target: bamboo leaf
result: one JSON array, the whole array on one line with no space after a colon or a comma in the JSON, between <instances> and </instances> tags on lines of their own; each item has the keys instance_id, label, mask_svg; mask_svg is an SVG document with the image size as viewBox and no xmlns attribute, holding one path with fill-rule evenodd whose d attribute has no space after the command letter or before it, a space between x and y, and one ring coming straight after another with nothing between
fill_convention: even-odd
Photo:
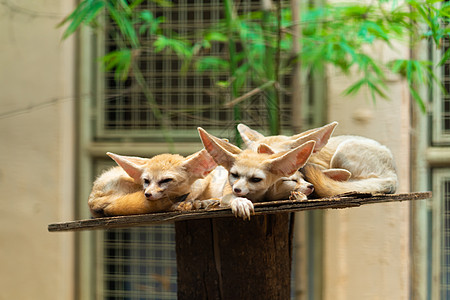
<instances>
[{"instance_id":1,"label":"bamboo leaf","mask_svg":"<svg viewBox=\"0 0 450 300\"><path fill-rule=\"evenodd\" d=\"M450 48L445 51L445 52L442 56L438 64L438 66L443 66L447 61L448 59L449 61L450 55Z\"/></svg>"},{"instance_id":2,"label":"bamboo leaf","mask_svg":"<svg viewBox=\"0 0 450 300\"><path fill-rule=\"evenodd\" d=\"M409 85L409 89L412 96L414 100L415 100L419 107L422 112L425 113L426 111L426 106L423 100L420 96L418 92L411 86L413 85Z\"/></svg>"},{"instance_id":3,"label":"bamboo leaf","mask_svg":"<svg viewBox=\"0 0 450 300\"><path fill-rule=\"evenodd\" d=\"M224 71L228 70L229 66L229 62L226 60L216 57L208 56L210 57L204 57L199 59L196 63L196 69L201 72L208 71L216 71L214 72Z\"/></svg>"},{"instance_id":4,"label":"bamboo leaf","mask_svg":"<svg viewBox=\"0 0 450 300\"><path fill-rule=\"evenodd\" d=\"M106 70L115 70L115 78L117 81L122 80L122 81L127 79L131 67L132 61L132 51L129 49L120 49L122 50L113 51L109 53L102 58L102 62Z\"/></svg>"}]
</instances>

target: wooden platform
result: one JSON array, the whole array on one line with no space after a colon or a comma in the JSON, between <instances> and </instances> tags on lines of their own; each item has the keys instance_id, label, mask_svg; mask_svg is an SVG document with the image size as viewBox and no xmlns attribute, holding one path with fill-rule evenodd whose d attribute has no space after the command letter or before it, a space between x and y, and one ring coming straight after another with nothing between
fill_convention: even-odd
<instances>
[{"instance_id":1,"label":"wooden platform","mask_svg":"<svg viewBox=\"0 0 450 300\"><path fill-rule=\"evenodd\" d=\"M375 195L360 193L352 193L330 198L315 199L304 201L294 201L288 200L267 202L255 203L255 215L273 214L287 212L292 212L319 209L338 209L356 207L363 205L380 203L410 201L428 199L432 197L432 192L418 192L416 193L395 194L387 195L383 194ZM73 221L60 223L56 223L48 225L48 231L52 232L69 231L92 230L141 226L164 223L169 223L179 221L211 218L228 217L233 216L230 209L217 208L212 210L199 210L184 212L170 212L125 216L99 218Z\"/></svg>"}]
</instances>

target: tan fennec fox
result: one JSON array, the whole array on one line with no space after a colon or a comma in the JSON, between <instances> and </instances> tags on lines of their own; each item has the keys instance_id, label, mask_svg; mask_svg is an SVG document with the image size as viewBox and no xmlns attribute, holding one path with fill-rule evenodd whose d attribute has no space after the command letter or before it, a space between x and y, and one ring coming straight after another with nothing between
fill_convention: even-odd
<instances>
[{"instance_id":1,"label":"tan fennec fox","mask_svg":"<svg viewBox=\"0 0 450 300\"><path fill-rule=\"evenodd\" d=\"M205 149L186 157L175 154L161 154L149 159L136 157L124 156L111 153L107 153L119 165L108 170L98 177L94 183L88 202L93 217L125 215L165 211L176 209L179 201L191 198L195 199L205 197L209 198L208 190L209 180L203 182L202 179L218 166Z\"/></svg>"},{"instance_id":2,"label":"tan fennec fox","mask_svg":"<svg viewBox=\"0 0 450 300\"><path fill-rule=\"evenodd\" d=\"M315 142L310 141L291 150L274 154L266 145L260 145L256 152L249 149L243 151L236 147L224 141L209 134L201 128L199 128L199 133L204 146L217 163L229 171L228 179L228 183L225 187L223 195L220 201L220 205L224 207L230 207L235 215L245 219L249 219L254 210L253 202L257 202L266 199L266 195L271 186L282 178L291 176L301 167L305 164L313 151Z\"/></svg>"},{"instance_id":3,"label":"tan fennec fox","mask_svg":"<svg viewBox=\"0 0 450 300\"><path fill-rule=\"evenodd\" d=\"M315 152L302 170L306 180L314 185L316 194L321 197L327 197L349 192L388 193L395 193L398 181L394 159L390 149L373 140L364 137L347 135L328 138L328 142L324 144L317 140ZM320 128L310 130L304 133L290 137L266 137L242 124L239 128L240 133L246 143L251 147L255 147L262 142L280 150L287 150L298 145L298 140L310 136L314 136L318 132L323 132L325 128L336 127L337 121Z\"/></svg>"},{"instance_id":4,"label":"tan fennec fox","mask_svg":"<svg viewBox=\"0 0 450 300\"><path fill-rule=\"evenodd\" d=\"M312 140L316 142L313 153L320 151L327 143L338 123L336 122L331 123L319 128L309 130L302 133L291 136L286 136L280 135L267 137L243 124L238 124L238 130L247 147L247 148L255 150L261 144L267 144L275 153L292 149L308 141ZM293 175L279 181L271 190L276 190L278 185L282 191L289 190L298 192L303 195L303 201L314 191L314 185L305 180L303 173L299 171ZM332 178L337 177L341 178L343 175L350 176L349 172L345 170L335 169L331 170L324 170L323 173ZM290 196L290 191L288 195L285 194L283 198L285 199Z\"/></svg>"}]
</instances>

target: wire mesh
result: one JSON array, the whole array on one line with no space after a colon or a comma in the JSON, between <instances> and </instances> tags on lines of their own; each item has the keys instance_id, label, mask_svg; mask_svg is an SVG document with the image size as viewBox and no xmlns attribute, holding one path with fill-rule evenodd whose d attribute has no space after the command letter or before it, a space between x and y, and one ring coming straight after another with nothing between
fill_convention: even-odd
<instances>
[{"instance_id":1,"label":"wire mesh","mask_svg":"<svg viewBox=\"0 0 450 300\"><path fill-rule=\"evenodd\" d=\"M447 61L442 68L442 83L445 89L446 94L442 95L441 112L440 118L441 122L442 134L446 135L450 135L450 62ZM450 41L447 37L443 43L442 50L443 53L450 49Z\"/></svg>"},{"instance_id":2,"label":"wire mesh","mask_svg":"<svg viewBox=\"0 0 450 300\"><path fill-rule=\"evenodd\" d=\"M112 137L120 140L147 137L160 136L163 125L172 133L181 132L184 138L184 133L189 132L198 139L195 131L198 126L217 132L229 132L234 130L233 109L223 107L224 103L231 100L229 90L218 87L215 82L229 80L227 73L182 71L183 62L173 53L167 52L155 53L149 50L151 40L143 42L142 50L138 54L138 64L152 98L161 114L161 119L155 113L153 106L133 75L124 81L117 80L113 71L102 71L100 77L99 96L96 101L96 111L93 115L95 127L95 140ZM104 233L99 257L102 274L102 290L97 292L102 299L176 299L176 258L173 226L168 225L155 226L126 229L114 229ZM169 7L156 6L153 1L144 1L141 5L143 9L150 9L156 18L162 16L166 19L162 26L165 32L171 31L182 37L195 38L199 31L211 26L224 17L224 8L222 0L207 0L201 1L181 0L175 2ZM254 128L267 128L266 94L261 93L241 102L242 122ZM280 102L281 126L287 128L291 125L290 97L285 88L290 85L290 78L286 75L281 84L283 94ZM118 29L105 19L105 35L100 44L102 48L100 52L107 53L118 49L116 36ZM260 1L251 0L236 4L238 14L247 13L260 8ZM213 43L208 55L225 56L224 44ZM249 81L245 91L253 89Z\"/></svg>"},{"instance_id":3,"label":"wire mesh","mask_svg":"<svg viewBox=\"0 0 450 300\"><path fill-rule=\"evenodd\" d=\"M103 299L113 300L120 299L138 300L155 299L176 299L176 283L175 238L173 225L158 225L147 228L143 227L128 229L118 229L106 232L104 235L104 252L103 264L104 268L103 273L104 283Z\"/></svg>"},{"instance_id":4,"label":"wire mesh","mask_svg":"<svg viewBox=\"0 0 450 300\"><path fill-rule=\"evenodd\" d=\"M442 188L442 206L443 210L441 213L441 226L440 230L441 234L440 269L441 284L440 288L441 294L441 299L450 299L450 213L450 179L448 175L441 180Z\"/></svg>"},{"instance_id":5,"label":"wire mesh","mask_svg":"<svg viewBox=\"0 0 450 300\"><path fill-rule=\"evenodd\" d=\"M138 64L152 98L150 102L132 75L125 81L117 81L113 71L106 71L102 95L99 99L103 99L95 117L100 119L97 123L97 138L125 135L129 137L138 137L156 135L161 131L163 125L173 131L191 132L195 136L198 125L210 130L232 130L234 125L233 116L233 109L224 107L224 103L231 100L229 89L217 86L216 82L230 80L226 72L205 72L182 71L183 62L173 53L165 51L158 53L151 51L149 45L153 40L143 42L142 50L138 54ZM174 32L179 36L195 40L200 38L199 33L224 18L223 0L213 0L201 1L183 0L174 2L173 6L167 7L156 6L153 1L145 1L142 5L142 9L149 9L157 17L164 17L165 21L161 26L166 33ZM242 117L241 122L257 128L267 128L267 113L264 93L259 93L241 103ZM281 126L288 128L291 122L290 107L290 96L282 86L283 95L280 100ZM104 47L105 52L117 50L117 28L106 21ZM237 6L238 14L248 13L260 7L260 0L241 1ZM207 55L227 58L224 43L212 43ZM254 88L249 80L243 93ZM288 75L281 84L288 86L290 81ZM161 113L161 117L155 114L155 106Z\"/></svg>"}]
</instances>

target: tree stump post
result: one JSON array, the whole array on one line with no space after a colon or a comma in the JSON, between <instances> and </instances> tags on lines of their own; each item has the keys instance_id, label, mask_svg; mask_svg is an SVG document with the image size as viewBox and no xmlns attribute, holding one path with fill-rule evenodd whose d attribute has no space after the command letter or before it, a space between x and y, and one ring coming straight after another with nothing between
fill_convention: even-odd
<instances>
[{"instance_id":1,"label":"tree stump post","mask_svg":"<svg viewBox=\"0 0 450 300\"><path fill-rule=\"evenodd\" d=\"M175 222L176 238L176 250L178 274L178 299L290 299L290 293L293 227L294 214L290 213L279 213L252 217L250 221L232 217L181 221Z\"/></svg>"}]
</instances>

